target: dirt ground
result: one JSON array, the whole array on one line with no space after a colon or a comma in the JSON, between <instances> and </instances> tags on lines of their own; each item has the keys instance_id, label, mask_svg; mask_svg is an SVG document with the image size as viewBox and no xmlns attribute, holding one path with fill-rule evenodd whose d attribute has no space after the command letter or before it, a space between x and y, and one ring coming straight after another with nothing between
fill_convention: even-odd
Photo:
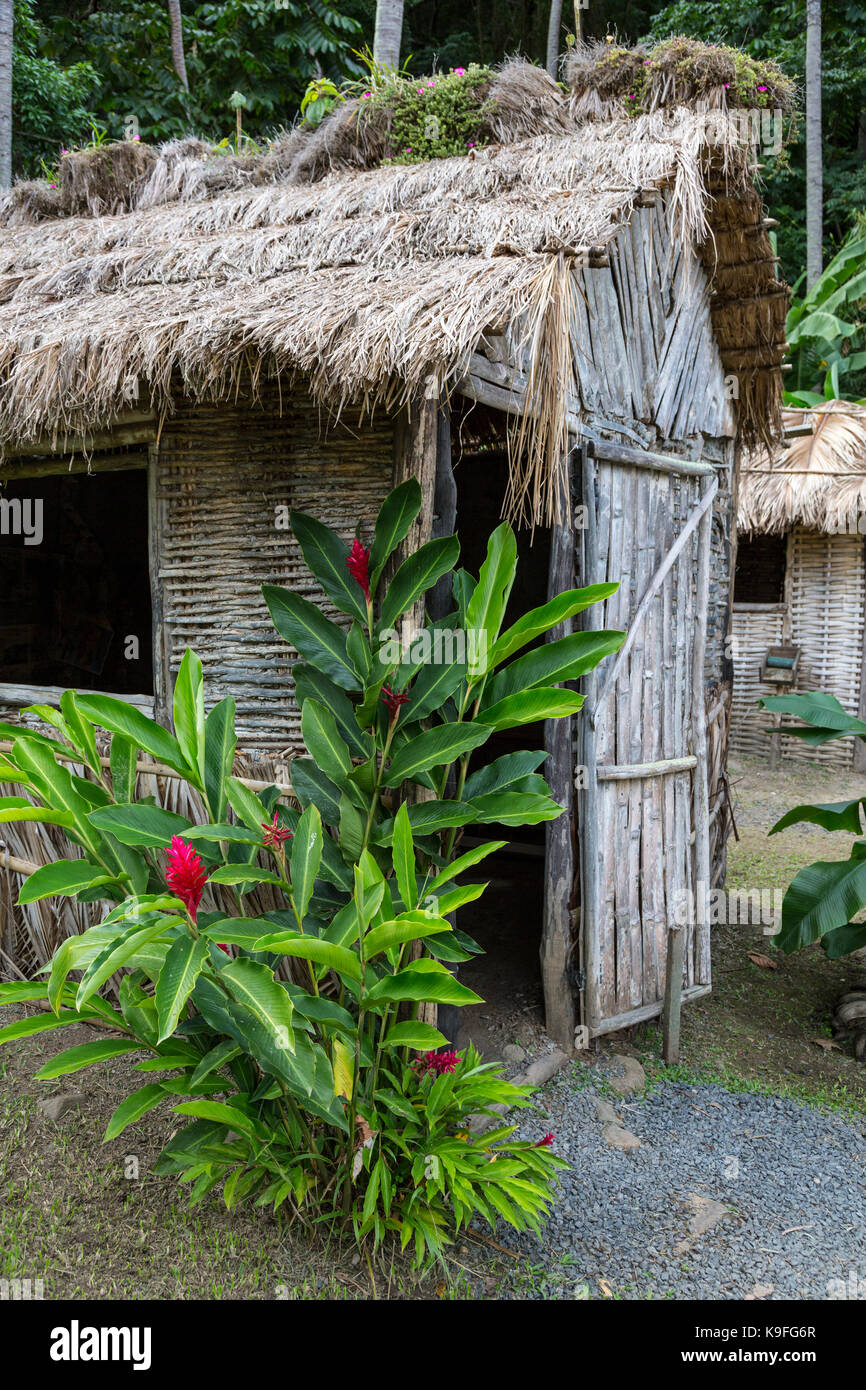
<instances>
[{"instance_id":1,"label":"dirt ground","mask_svg":"<svg viewBox=\"0 0 866 1390\"><path fill-rule=\"evenodd\" d=\"M53 1032L0 1049L0 1278L42 1279L45 1297L241 1299L496 1297L503 1278L513 1277L514 1260L471 1234L457 1243L450 1264L452 1283L437 1275L419 1283L400 1259L372 1272L353 1253L308 1243L263 1211L227 1212L215 1196L191 1211L174 1179L151 1177L148 1168L177 1123L169 1101L113 1142L101 1143L107 1119L122 1099L144 1081L128 1057L55 1082L33 1082L34 1070L65 1046L92 1039L92 1030L84 1026ZM847 1044L832 1046L829 1019L834 1000L849 981L866 976L866 962L828 962L818 947L790 957L775 955L776 970L753 964L748 951L774 956L760 927L732 927L713 929L713 994L684 1011L679 1076L720 1080L730 1088L786 1095L866 1118L866 1068L854 1061ZM729 843L729 888L784 888L798 869L817 858L848 857L850 837L797 827L769 840L766 832L777 817L800 801L834 801L866 790L862 780L803 765L785 765L772 775L755 759L731 767L739 840ZM480 960L465 978L487 990L487 1002L473 1010L469 1030L499 1056L507 1041L534 1052L544 1045L535 943L538 939L537 867L528 859L522 870L494 875L486 910L474 927L488 948L508 946L491 973ZM654 1024L608 1042L609 1047L639 1054L651 1079L673 1074L660 1063L659 1030ZM38 1101L59 1092L79 1094L79 1103L57 1123L40 1112ZM500 962L517 961L517 975Z\"/></svg>"}]
</instances>

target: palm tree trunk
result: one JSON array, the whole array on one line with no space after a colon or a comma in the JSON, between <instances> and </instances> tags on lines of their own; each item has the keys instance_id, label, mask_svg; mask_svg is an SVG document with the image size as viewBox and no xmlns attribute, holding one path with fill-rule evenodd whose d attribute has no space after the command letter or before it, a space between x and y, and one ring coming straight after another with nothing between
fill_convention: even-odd
<instances>
[{"instance_id":1,"label":"palm tree trunk","mask_svg":"<svg viewBox=\"0 0 866 1390\"><path fill-rule=\"evenodd\" d=\"M395 69L399 66L403 19L404 0L377 0L373 56L376 62Z\"/></svg>"},{"instance_id":2,"label":"palm tree trunk","mask_svg":"<svg viewBox=\"0 0 866 1390\"><path fill-rule=\"evenodd\" d=\"M560 41L562 18L562 0L551 0L547 44L547 55L546 68L551 77L557 79L559 70Z\"/></svg>"},{"instance_id":3,"label":"palm tree trunk","mask_svg":"<svg viewBox=\"0 0 866 1390\"><path fill-rule=\"evenodd\" d=\"M806 229L807 250L806 282L808 291L817 281L822 273L822 215L823 193L821 83L821 0L807 0L806 7Z\"/></svg>"},{"instance_id":4,"label":"palm tree trunk","mask_svg":"<svg viewBox=\"0 0 866 1390\"><path fill-rule=\"evenodd\" d=\"M11 186L12 173L11 156L12 130L12 55L13 33L13 0L0 0L0 193Z\"/></svg>"},{"instance_id":5,"label":"palm tree trunk","mask_svg":"<svg viewBox=\"0 0 866 1390\"><path fill-rule=\"evenodd\" d=\"M180 0L168 0L168 7L171 24L171 45L173 65L177 75L185 90L189 92L189 86L186 68L184 51L180 5Z\"/></svg>"}]
</instances>

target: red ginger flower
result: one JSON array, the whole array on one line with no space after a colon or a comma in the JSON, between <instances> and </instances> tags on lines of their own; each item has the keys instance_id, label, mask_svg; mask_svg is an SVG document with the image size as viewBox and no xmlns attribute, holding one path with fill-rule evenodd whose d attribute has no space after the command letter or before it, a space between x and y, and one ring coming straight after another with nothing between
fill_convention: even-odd
<instances>
[{"instance_id":1,"label":"red ginger flower","mask_svg":"<svg viewBox=\"0 0 866 1390\"><path fill-rule=\"evenodd\" d=\"M169 865L165 875L166 884L184 904L193 923L196 923L197 912L208 877L201 859L193 847L178 836L173 836L168 857Z\"/></svg>"},{"instance_id":2,"label":"red ginger flower","mask_svg":"<svg viewBox=\"0 0 866 1390\"><path fill-rule=\"evenodd\" d=\"M535 1147L552 1147L555 1137L552 1132L548 1131L543 1138L536 1143Z\"/></svg>"},{"instance_id":3,"label":"red ginger flower","mask_svg":"<svg viewBox=\"0 0 866 1390\"><path fill-rule=\"evenodd\" d=\"M281 846L286 840L293 838L293 831L278 825L278 814L275 810L272 823L261 823L263 834L263 844L267 847Z\"/></svg>"},{"instance_id":4,"label":"red ginger flower","mask_svg":"<svg viewBox=\"0 0 866 1390\"><path fill-rule=\"evenodd\" d=\"M382 691L382 699L388 710L392 721L396 718L399 713L400 708L409 701L410 697L407 693L401 692L394 692L388 684L384 684Z\"/></svg>"},{"instance_id":5,"label":"red ginger flower","mask_svg":"<svg viewBox=\"0 0 866 1390\"><path fill-rule=\"evenodd\" d=\"M370 599L369 569L370 551L362 546L356 537L353 542L351 553L346 560L346 565L351 575L361 587L368 603Z\"/></svg>"},{"instance_id":6,"label":"red ginger flower","mask_svg":"<svg viewBox=\"0 0 866 1390\"><path fill-rule=\"evenodd\" d=\"M417 1058L413 1064L422 1073L448 1074L454 1072L460 1060L458 1054L452 1050L442 1052L428 1051Z\"/></svg>"}]
</instances>

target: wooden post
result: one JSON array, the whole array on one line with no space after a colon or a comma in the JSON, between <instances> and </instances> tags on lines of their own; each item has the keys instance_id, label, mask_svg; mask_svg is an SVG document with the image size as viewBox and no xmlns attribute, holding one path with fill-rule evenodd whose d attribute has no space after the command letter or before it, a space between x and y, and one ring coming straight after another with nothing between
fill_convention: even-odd
<instances>
[{"instance_id":1,"label":"wooden post","mask_svg":"<svg viewBox=\"0 0 866 1390\"><path fill-rule=\"evenodd\" d=\"M684 942L685 929L679 925L668 928L667 941L664 1001L663 1010L663 1059L667 1065L675 1065L679 1060L680 1017L681 1013Z\"/></svg>"},{"instance_id":2,"label":"wooden post","mask_svg":"<svg viewBox=\"0 0 866 1390\"><path fill-rule=\"evenodd\" d=\"M545 826L544 916L540 953L547 1031L567 1055L575 1048L575 1004L568 972L572 952L571 905L575 877L573 831L574 791L574 734L572 717L565 717L545 722L546 773L552 797L564 808L563 815ZM562 522L552 530L548 584L548 600L574 586L575 558L572 488L572 458L570 454L566 464L566 506ZM571 633L572 621L559 625L548 634L547 640L557 640Z\"/></svg>"},{"instance_id":3,"label":"wooden post","mask_svg":"<svg viewBox=\"0 0 866 1390\"><path fill-rule=\"evenodd\" d=\"M861 659L860 682L858 710L858 717L862 720L866 720L866 615L861 610L861 616L864 620L864 633ZM855 771L862 772L866 771L866 741L860 738L854 738L853 767ZM862 607L866 609L866 542L861 542L864 572L864 581Z\"/></svg>"},{"instance_id":4,"label":"wooden post","mask_svg":"<svg viewBox=\"0 0 866 1390\"><path fill-rule=\"evenodd\" d=\"M169 642L165 625L162 581L160 574L163 538L165 534L165 505L158 497L158 470L159 452L157 444L148 449L148 521L149 541L148 545L152 619L152 649L154 712L154 721L170 728L171 686Z\"/></svg>"},{"instance_id":5,"label":"wooden post","mask_svg":"<svg viewBox=\"0 0 866 1390\"><path fill-rule=\"evenodd\" d=\"M577 722L578 736L578 761L583 770L583 783L577 808L581 897L581 938L582 960L586 981L587 1015L580 1021L586 1024L592 1037L600 1022L596 1008L601 965L599 949L599 881L598 788L596 766L596 736L591 717L596 707L598 692L598 673L594 670L583 679L586 699ZM593 446L586 443L579 451L581 463L581 502L586 510L587 525L582 534L582 561L579 582L583 588L603 581L605 576L600 572L596 488L596 470ZM597 604L587 609L580 617L583 630L600 629L603 622L603 605Z\"/></svg>"},{"instance_id":6,"label":"wooden post","mask_svg":"<svg viewBox=\"0 0 866 1390\"><path fill-rule=\"evenodd\" d=\"M457 516L457 489L453 472L451 452L451 418L450 409L446 404L439 408L432 527L432 538L436 539L452 535L456 532ZM451 575L447 574L438 581L428 596L428 609L433 620L445 617L452 609Z\"/></svg>"}]
</instances>

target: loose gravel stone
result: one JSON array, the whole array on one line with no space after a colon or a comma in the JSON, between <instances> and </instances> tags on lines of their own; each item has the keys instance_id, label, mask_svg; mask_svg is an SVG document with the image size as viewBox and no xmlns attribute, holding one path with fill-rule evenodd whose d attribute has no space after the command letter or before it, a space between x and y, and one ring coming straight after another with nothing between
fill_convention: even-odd
<instances>
[{"instance_id":1,"label":"loose gravel stone","mask_svg":"<svg viewBox=\"0 0 866 1390\"><path fill-rule=\"evenodd\" d=\"M600 1281L618 1298L739 1299L828 1299L851 1287L866 1297L866 1255L863 1244L866 1210L866 1125L789 1099L728 1091L720 1085L667 1082L621 1109L642 1143L629 1153L604 1143L597 1116L599 1098L591 1084L591 1071L569 1069L556 1077L544 1092L545 1125L555 1132L555 1149L572 1164L561 1176L558 1200L540 1240L499 1225L498 1239L527 1256L527 1266L544 1272L516 1281L508 1296L545 1298L608 1297ZM538 1139L539 1119L519 1116L521 1137ZM702 1232L699 1214L719 1216Z\"/></svg>"}]
</instances>

